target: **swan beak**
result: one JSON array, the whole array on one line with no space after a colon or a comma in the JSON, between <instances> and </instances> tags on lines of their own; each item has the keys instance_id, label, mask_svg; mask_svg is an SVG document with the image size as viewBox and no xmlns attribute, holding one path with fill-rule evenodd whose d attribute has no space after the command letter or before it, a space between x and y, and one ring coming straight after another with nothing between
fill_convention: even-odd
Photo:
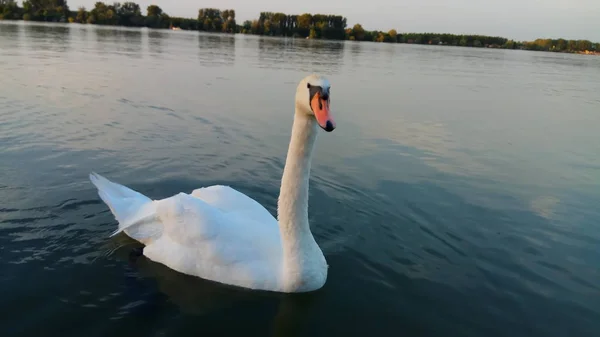
<instances>
[{"instance_id":1,"label":"swan beak","mask_svg":"<svg viewBox=\"0 0 600 337\"><path fill-rule=\"evenodd\" d=\"M331 114L330 110L329 97L326 95L321 96L321 93L316 93L313 97L311 101L311 107L313 111L317 121L320 127L324 129L325 131L330 132L335 129L335 122Z\"/></svg>"}]
</instances>

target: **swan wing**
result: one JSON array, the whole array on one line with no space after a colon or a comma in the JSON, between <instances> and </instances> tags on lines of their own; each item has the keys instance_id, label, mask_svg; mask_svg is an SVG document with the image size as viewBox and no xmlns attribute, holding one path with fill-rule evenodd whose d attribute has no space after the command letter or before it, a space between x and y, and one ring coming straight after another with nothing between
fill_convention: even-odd
<instances>
[{"instance_id":1,"label":"swan wing","mask_svg":"<svg viewBox=\"0 0 600 337\"><path fill-rule=\"evenodd\" d=\"M228 186L217 185L195 189L190 195L200 199L224 212L232 213L249 218L264 225L277 225L277 221L267 209L255 200L245 194L234 189Z\"/></svg>"},{"instance_id":2,"label":"swan wing","mask_svg":"<svg viewBox=\"0 0 600 337\"><path fill-rule=\"evenodd\" d=\"M145 247L144 253L147 257L180 272L224 283L254 288L272 288L278 280L281 250L278 228L273 226L267 226L243 215L222 211L201 199L185 193L179 194L156 202L156 213L158 222L163 225L162 236Z\"/></svg>"},{"instance_id":3,"label":"swan wing","mask_svg":"<svg viewBox=\"0 0 600 337\"><path fill-rule=\"evenodd\" d=\"M101 198L109 207L119 224L118 228L112 235L124 232L129 236L145 245L143 254L151 260L183 273L227 284L256 289L274 290L281 288L281 240L277 222L260 204L239 192L227 187L213 187L197 190L195 196L183 193L161 200L153 200L125 186L113 182L95 173L91 173L89 177L96 187Z\"/></svg>"}]
</instances>

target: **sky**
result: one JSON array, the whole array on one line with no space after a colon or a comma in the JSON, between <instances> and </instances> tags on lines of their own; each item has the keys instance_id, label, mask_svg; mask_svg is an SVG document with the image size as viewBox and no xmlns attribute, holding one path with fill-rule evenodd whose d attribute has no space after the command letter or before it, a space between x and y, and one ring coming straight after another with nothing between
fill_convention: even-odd
<instances>
[{"instance_id":1,"label":"sky","mask_svg":"<svg viewBox=\"0 0 600 337\"><path fill-rule=\"evenodd\" d=\"M347 0L303 0L299 1L261 0L133 0L144 9L151 4L157 4L170 16L196 17L199 8L235 9L238 23L257 18L261 11L282 12L288 14L316 13L342 15L346 17L349 27L359 22L365 29L387 31L393 28L400 32L425 32L492 35L518 40L532 40L539 38L587 39L600 43L600 0L402 0L371 0L367 1ZM72 10L83 5L89 10L97 0L67 0ZM104 1L111 4L115 0Z\"/></svg>"}]
</instances>

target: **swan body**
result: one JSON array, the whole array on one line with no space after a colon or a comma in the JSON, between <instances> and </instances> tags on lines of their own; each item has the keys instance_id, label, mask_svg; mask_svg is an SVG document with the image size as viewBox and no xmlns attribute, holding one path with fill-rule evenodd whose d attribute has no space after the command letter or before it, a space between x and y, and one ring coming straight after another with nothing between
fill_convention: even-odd
<instances>
[{"instance_id":1,"label":"swan body","mask_svg":"<svg viewBox=\"0 0 600 337\"><path fill-rule=\"evenodd\" d=\"M300 81L296 92L294 122L278 202L278 219L274 218L261 204L246 195L228 186L218 185L195 189L191 194L182 193L160 200L152 200L138 192L109 180L96 173L90 173L90 180L96 187L100 197L107 205L120 225L113 235L123 232L146 246L142 252L147 258L182 273L226 284L250 289L283 292L308 292L321 288L326 282L328 265L321 250L315 241L308 222L308 189L312 154L319 126L326 131L332 131L335 127L329 108L329 82L323 76L311 75Z\"/></svg>"}]
</instances>

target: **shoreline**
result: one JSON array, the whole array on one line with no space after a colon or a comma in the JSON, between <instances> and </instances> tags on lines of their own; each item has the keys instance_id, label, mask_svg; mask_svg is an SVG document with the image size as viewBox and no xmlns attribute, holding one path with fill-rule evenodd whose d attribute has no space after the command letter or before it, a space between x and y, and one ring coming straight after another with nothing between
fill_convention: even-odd
<instances>
[{"instance_id":1,"label":"shoreline","mask_svg":"<svg viewBox=\"0 0 600 337\"><path fill-rule=\"evenodd\" d=\"M199 31L210 33L220 33L308 39L407 44L451 46L475 48L507 49L567 53L585 55L600 56L600 43L594 43L588 40L544 39L537 39L533 41L517 41L503 37L472 34L422 33L399 32L393 28L386 32L375 30L371 31L364 29L360 23L348 28L346 18L340 15L302 13L298 15L291 15L283 13L260 12L258 19L238 24L235 18L235 10L231 9L199 8L197 18L171 17L158 6L152 4L146 8L147 15L143 16L140 5L130 2L109 4L101 1L95 3L94 7L89 11L84 7L79 7L77 11L70 11L66 0L56 0L61 5L55 7L51 4L33 4L27 1L27 6L21 7L15 2L0 5L0 20L58 23L74 23L104 26L136 27L141 28Z\"/></svg>"},{"instance_id":2,"label":"shoreline","mask_svg":"<svg viewBox=\"0 0 600 337\"><path fill-rule=\"evenodd\" d=\"M132 29L152 29L161 30L184 31L196 31L209 34L244 35L263 36L273 38L285 38L328 41L343 41L380 43L377 41L346 39L338 39L316 38L293 36L251 34L247 33L235 32L206 31L202 30L183 29L177 26L165 27L128 26L122 25L113 25L91 24L72 22L53 22L43 21L21 20L0 20L0 23L4 21L11 22L20 22L38 24L61 24L68 25L72 24L81 25L88 25L102 27L116 27ZM563 50L559 51L553 50L547 50L529 49L521 47L519 48L507 48L503 46L487 45L478 47L474 46L467 46L447 44L417 43L413 42L383 42L386 43L412 45L434 46L449 47L457 47L483 49L519 50L527 51L552 53L571 54L590 56L600 56L600 51L589 50L579 51L575 51ZM419 35L422 33L409 33L412 35ZM432 34L435 35L444 35L442 34Z\"/></svg>"},{"instance_id":3,"label":"shoreline","mask_svg":"<svg viewBox=\"0 0 600 337\"><path fill-rule=\"evenodd\" d=\"M154 27L136 26L114 25L89 24L74 22L52 22L42 21L20 20L0 20L1 25L3 21L10 22L19 22L37 24L63 24L67 26L71 24L80 25L86 25L110 28L111 27L117 27L131 29L141 29L166 30L190 32L200 32L208 34L243 35L262 36L272 38L280 38L284 39L289 38L294 39L307 40L336 41L348 41L355 42L380 43L376 41L344 39L308 38L305 38L294 36L263 35L235 32L231 33L225 32L182 29L179 27ZM566 54L573 54L589 56L600 56L600 51L567 51L541 50L522 48L507 48L500 46L496 46L488 45L479 47L444 44L440 44L405 42L390 42L393 44L430 46L451 47L456 47L482 49L518 50L527 51Z\"/></svg>"},{"instance_id":4,"label":"shoreline","mask_svg":"<svg viewBox=\"0 0 600 337\"><path fill-rule=\"evenodd\" d=\"M584 55L600 56L600 51L589 51L585 50L587 51L581 51L577 52L577 54Z\"/></svg>"}]
</instances>

